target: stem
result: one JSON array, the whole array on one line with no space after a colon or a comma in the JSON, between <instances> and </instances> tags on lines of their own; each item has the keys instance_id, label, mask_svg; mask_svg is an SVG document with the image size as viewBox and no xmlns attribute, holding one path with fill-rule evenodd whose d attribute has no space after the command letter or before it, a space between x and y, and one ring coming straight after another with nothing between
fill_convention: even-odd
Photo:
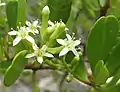
<instances>
[{"instance_id":1,"label":"stem","mask_svg":"<svg viewBox=\"0 0 120 92\"><path fill-rule=\"evenodd\" d=\"M32 84L33 82L32 88L32 92L38 92L37 83L36 76L36 72L37 71L33 70L32 79Z\"/></svg>"},{"instance_id":2,"label":"stem","mask_svg":"<svg viewBox=\"0 0 120 92\"><path fill-rule=\"evenodd\" d=\"M100 17L105 16L109 7L110 7L110 0L106 0L106 3L104 7L102 7L100 6ZM100 4L99 5L100 5Z\"/></svg>"}]
</instances>

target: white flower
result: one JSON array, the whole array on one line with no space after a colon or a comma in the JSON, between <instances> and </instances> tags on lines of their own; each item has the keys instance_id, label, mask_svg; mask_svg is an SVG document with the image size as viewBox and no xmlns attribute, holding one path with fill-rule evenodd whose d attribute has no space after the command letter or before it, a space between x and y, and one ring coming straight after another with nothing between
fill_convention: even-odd
<instances>
[{"instance_id":1,"label":"white flower","mask_svg":"<svg viewBox=\"0 0 120 92\"><path fill-rule=\"evenodd\" d=\"M36 57L38 62L41 64L43 61L43 57L45 56L46 57L50 57L50 58L54 57L54 56L46 51L47 50L47 46L45 45L43 45L41 49L38 48L36 44L33 45L34 53L28 54L27 53L26 58Z\"/></svg>"},{"instance_id":2,"label":"white flower","mask_svg":"<svg viewBox=\"0 0 120 92\"><path fill-rule=\"evenodd\" d=\"M31 43L34 44L35 41L34 40L29 34L29 32L27 31L25 26L23 27L18 28L18 31L16 31L14 30L8 33L10 35L16 35L16 37L13 42L13 46L17 45L22 39L26 39L27 40Z\"/></svg>"},{"instance_id":3,"label":"white flower","mask_svg":"<svg viewBox=\"0 0 120 92\"><path fill-rule=\"evenodd\" d=\"M34 21L33 22L33 23L28 22L30 21L26 21L26 23L27 27L28 25L27 30L35 35L36 34L34 33L39 34L39 32L37 28L41 28L40 27L38 24L38 20Z\"/></svg>"},{"instance_id":4,"label":"white flower","mask_svg":"<svg viewBox=\"0 0 120 92\"><path fill-rule=\"evenodd\" d=\"M74 42L74 38L73 38L68 34L67 35L66 33L67 39L62 40L64 39L57 39L57 42L62 45L64 46L64 47L60 53L59 56L62 56L66 54L70 51L72 51L76 57L77 55L78 57L78 53L75 47L80 44L80 40L75 40Z\"/></svg>"}]
</instances>

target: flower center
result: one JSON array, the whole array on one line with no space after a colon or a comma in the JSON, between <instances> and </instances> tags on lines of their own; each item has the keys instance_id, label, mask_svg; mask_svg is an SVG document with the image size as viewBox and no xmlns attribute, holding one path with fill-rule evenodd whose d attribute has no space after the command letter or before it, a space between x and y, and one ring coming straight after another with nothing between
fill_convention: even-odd
<instances>
[{"instance_id":1,"label":"flower center","mask_svg":"<svg viewBox=\"0 0 120 92\"><path fill-rule=\"evenodd\" d=\"M44 54L45 52L40 49L39 49L34 52L37 57L39 57L40 55L40 57L44 56Z\"/></svg>"},{"instance_id":2,"label":"flower center","mask_svg":"<svg viewBox=\"0 0 120 92\"><path fill-rule=\"evenodd\" d=\"M28 34L29 33L25 30L19 30L18 37L19 35L22 39L26 39L25 38Z\"/></svg>"},{"instance_id":3,"label":"flower center","mask_svg":"<svg viewBox=\"0 0 120 92\"><path fill-rule=\"evenodd\" d=\"M66 41L67 45L65 46L68 47L70 50L74 45L74 41L70 40L72 41Z\"/></svg>"}]
</instances>

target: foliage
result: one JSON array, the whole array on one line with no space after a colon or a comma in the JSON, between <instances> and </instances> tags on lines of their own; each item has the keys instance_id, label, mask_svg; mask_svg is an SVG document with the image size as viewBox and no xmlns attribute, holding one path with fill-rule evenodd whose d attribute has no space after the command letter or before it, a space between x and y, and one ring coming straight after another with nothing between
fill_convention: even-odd
<instances>
[{"instance_id":1,"label":"foliage","mask_svg":"<svg viewBox=\"0 0 120 92\"><path fill-rule=\"evenodd\" d=\"M74 77L79 81L84 83L91 87L90 92L120 92L120 59L119 57L120 53L119 27L119 22L120 16L119 12L120 0L115 0L117 1L111 0L38 0L34 1L24 0L0 0L0 71L4 76L4 85L9 86L13 84L19 77L25 69L32 69L34 78L33 79L33 92L37 92L35 86L36 88L35 72L44 66L48 66L49 68L61 71L67 73L65 77L69 83ZM29 2L34 2L34 5L30 5ZM10 48L12 48L12 53L10 52ZM88 66L85 66L87 62ZM90 70L88 67L90 64Z\"/></svg>"}]
</instances>

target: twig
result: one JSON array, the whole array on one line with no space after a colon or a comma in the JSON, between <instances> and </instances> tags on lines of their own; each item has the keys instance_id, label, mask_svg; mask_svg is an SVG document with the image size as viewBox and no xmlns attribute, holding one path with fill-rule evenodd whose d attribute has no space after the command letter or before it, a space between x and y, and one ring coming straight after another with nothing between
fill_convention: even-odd
<instances>
[{"instance_id":1,"label":"twig","mask_svg":"<svg viewBox=\"0 0 120 92\"><path fill-rule=\"evenodd\" d=\"M32 64L26 64L24 68L25 69L27 69L36 70L34 71L39 70L50 69L54 70L55 68L48 66L35 66Z\"/></svg>"},{"instance_id":2,"label":"twig","mask_svg":"<svg viewBox=\"0 0 120 92\"><path fill-rule=\"evenodd\" d=\"M106 3L104 7L102 7L100 6L100 17L105 16L109 7L110 7L110 0L106 0ZM99 5L100 5L100 4Z\"/></svg>"}]
</instances>

